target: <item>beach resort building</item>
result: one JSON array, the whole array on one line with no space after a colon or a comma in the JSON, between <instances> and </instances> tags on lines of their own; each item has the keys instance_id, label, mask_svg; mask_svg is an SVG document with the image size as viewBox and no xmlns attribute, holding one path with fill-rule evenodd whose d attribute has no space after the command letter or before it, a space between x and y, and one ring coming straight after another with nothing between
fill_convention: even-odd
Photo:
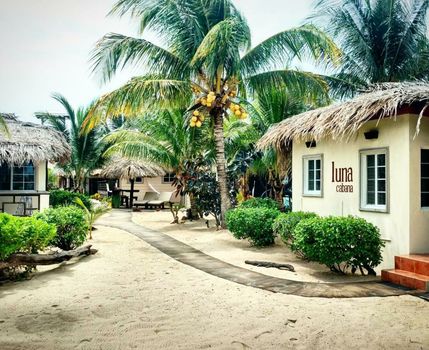
<instances>
[{"instance_id":1,"label":"beach resort building","mask_svg":"<svg viewBox=\"0 0 429 350\"><path fill-rule=\"evenodd\" d=\"M13 114L1 114L7 125L8 133L0 132L0 212L8 213L19 216L31 215L36 210L42 210L49 207L49 194L47 190L48 174L48 161L62 162L70 157L70 148L62 135L49 127L21 121Z\"/></svg>"},{"instance_id":2,"label":"beach resort building","mask_svg":"<svg viewBox=\"0 0 429 350\"><path fill-rule=\"evenodd\" d=\"M429 253L429 117L429 84L404 84L385 84L348 101L306 112L288 119L273 127L260 142L261 147L275 146L279 151L292 173L293 211L314 212L322 216L360 216L380 228L382 238L386 243L383 254L383 261L379 269L390 269L398 266L400 260L399 256L413 254Z\"/></svg>"}]
</instances>

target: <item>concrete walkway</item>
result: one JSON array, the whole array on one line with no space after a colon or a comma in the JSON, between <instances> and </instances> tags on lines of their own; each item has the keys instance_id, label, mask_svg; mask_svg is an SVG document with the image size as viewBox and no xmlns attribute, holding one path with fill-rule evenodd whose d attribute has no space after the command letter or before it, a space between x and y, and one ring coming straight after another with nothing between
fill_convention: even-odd
<instances>
[{"instance_id":1,"label":"concrete walkway","mask_svg":"<svg viewBox=\"0 0 429 350\"><path fill-rule=\"evenodd\" d=\"M205 254L198 250L163 233L155 231L132 222L132 215L131 211L113 210L110 214L103 216L97 223L101 225L113 227L130 233L140 238L163 253L180 262L215 276L244 285L277 293L289 294L306 297L346 298L357 297L376 297L395 296L407 294L422 294L417 292L399 288L380 282L336 283L324 283L302 282L289 280L265 275L230 264Z\"/></svg>"}]
</instances>

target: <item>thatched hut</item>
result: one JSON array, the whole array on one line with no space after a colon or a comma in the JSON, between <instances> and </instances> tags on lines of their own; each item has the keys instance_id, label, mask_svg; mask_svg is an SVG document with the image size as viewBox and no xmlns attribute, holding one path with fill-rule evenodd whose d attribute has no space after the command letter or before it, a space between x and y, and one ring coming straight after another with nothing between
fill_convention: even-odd
<instances>
[{"instance_id":1,"label":"thatched hut","mask_svg":"<svg viewBox=\"0 0 429 350\"><path fill-rule=\"evenodd\" d=\"M429 83L419 82L415 83L392 83L380 85L347 101L303 113L283 121L270 129L259 142L259 148L275 147L283 158L283 163L292 168L293 190L293 210L313 211L321 215L355 215L363 217L378 226L386 243L382 267L389 268L394 266L394 255L429 252L429 235L427 231L429 224L429 117Z\"/></svg>"},{"instance_id":2,"label":"thatched hut","mask_svg":"<svg viewBox=\"0 0 429 350\"><path fill-rule=\"evenodd\" d=\"M30 215L35 210L40 210L49 206L49 194L47 190L47 167L49 161L61 162L67 160L70 155L70 148L63 136L58 132L48 127L21 121L13 114L0 114L5 121L8 129L8 134L0 132L0 212L7 212L16 215Z\"/></svg>"},{"instance_id":3,"label":"thatched hut","mask_svg":"<svg viewBox=\"0 0 429 350\"><path fill-rule=\"evenodd\" d=\"M161 167L155 164L146 161L132 160L124 158L118 156L114 156L101 171L100 176L109 179L118 179L123 182L129 182L130 186L129 193L130 191L130 206L132 209L135 190L135 182L142 183L144 178L149 178L160 177L166 175L166 171ZM123 186L120 187L124 190Z\"/></svg>"}]
</instances>

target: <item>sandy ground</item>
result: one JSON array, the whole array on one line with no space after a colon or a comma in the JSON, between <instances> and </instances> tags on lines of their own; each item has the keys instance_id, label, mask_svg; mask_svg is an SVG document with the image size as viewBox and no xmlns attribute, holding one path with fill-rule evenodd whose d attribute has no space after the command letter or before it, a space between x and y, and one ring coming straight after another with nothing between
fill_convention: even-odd
<instances>
[{"instance_id":1,"label":"sandy ground","mask_svg":"<svg viewBox=\"0 0 429 350\"><path fill-rule=\"evenodd\" d=\"M374 277L368 276L361 276L361 273L351 274L346 276L333 273L325 266L317 263L308 262L300 259L284 245L280 238L276 238L276 243L273 247L260 248L252 247L247 240L236 240L229 231L225 230L217 231L214 224L214 220L209 220L209 229L206 227L205 220L201 220L179 224L169 224L172 220L172 214L167 210L162 211L144 211L133 213L133 221L138 224L142 225L169 235L176 239L202 251L207 254L234 265L246 268L267 275L299 281L318 282L328 283L331 282L357 282L361 281L374 280ZM286 271L273 268L269 268L257 267L245 264L245 260L269 261L279 263L283 263L292 264L295 268L295 272Z\"/></svg>"},{"instance_id":2,"label":"sandy ground","mask_svg":"<svg viewBox=\"0 0 429 350\"><path fill-rule=\"evenodd\" d=\"M36 274L32 280L0 286L0 350L33 349L53 350L70 349L269 349L429 349L429 303L411 296L380 298L340 299L306 298L273 293L236 284L210 275L180 263L159 252L142 241L120 230L100 227L94 234L93 244L100 252L96 255Z\"/></svg>"}]
</instances>

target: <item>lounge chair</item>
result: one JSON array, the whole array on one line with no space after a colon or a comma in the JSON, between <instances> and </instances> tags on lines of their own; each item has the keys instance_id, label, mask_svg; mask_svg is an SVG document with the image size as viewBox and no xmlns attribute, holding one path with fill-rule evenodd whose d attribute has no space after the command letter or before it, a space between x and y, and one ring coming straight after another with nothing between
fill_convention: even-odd
<instances>
[{"instance_id":1,"label":"lounge chair","mask_svg":"<svg viewBox=\"0 0 429 350\"><path fill-rule=\"evenodd\" d=\"M146 192L144 195L143 199L140 201L135 201L133 204L136 208L141 207L148 207L148 203L151 201L153 201L158 200L159 196L159 194L155 192Z\"/></svg>"},{"instance_id":2,"label":"lounge chair","mask_svg":"<svg viewBox=\"0 0 429 350\"><path fill-rule=\"evenodd\" d=\"M171 205L172 202L173 192L161 192L158 199L149 201L147 204L147 207L152 208L159 208L164 209L165 207L165 203L169 203Z\"/></svg>"}]
</instances>

